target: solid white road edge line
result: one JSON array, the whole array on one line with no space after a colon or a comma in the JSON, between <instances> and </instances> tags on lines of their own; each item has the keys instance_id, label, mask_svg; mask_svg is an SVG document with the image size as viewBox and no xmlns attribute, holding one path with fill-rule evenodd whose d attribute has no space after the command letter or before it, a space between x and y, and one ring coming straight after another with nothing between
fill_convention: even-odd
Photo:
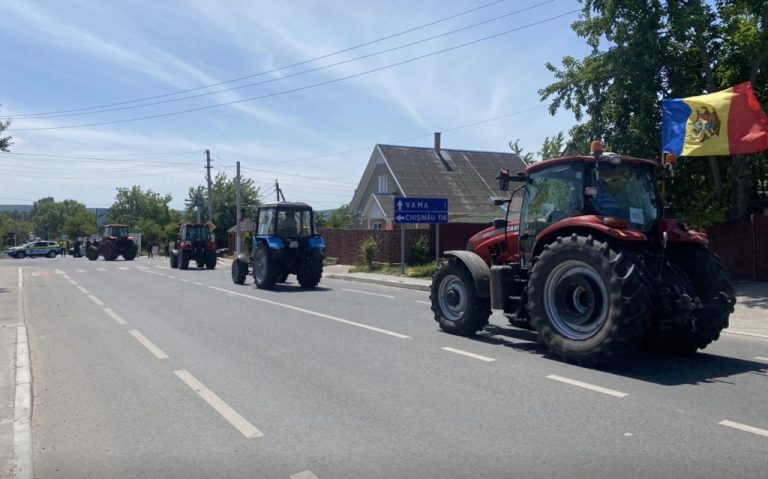
<instances>
[{"instance_id":1,"label":"solid white road edge line","mask_svg":"<svg viewBox=\"0 0 768 479\"><path fill-rule=\"evenodd\" d=\"M739 331L727 330L723 330L722 332L727 334L743 336L754 337L765 339L768 339L768 335Z\"/></svg>"},{"instance_id":2,"label":"solid white road edge line","mask_svg":"<svg viewBox=\"0 0 768 479\"><path fill-rule=\"evenodd\" d=\"M485 356L453 348L449 347L444 347L440 349L450 352L458 354L483 361L487 362L491 362L495 361L495 359Z\"/></svg>"},{"instance_id":3,"label":"solid white road edge line","mask_svg":"<svg viewBox=\"0 0 768 479\"><path fill-rule=\"evenodd\" d=\"M104 306L104 303L96 297L94 295L90 295L88 296L96 305L100 306Z\"/></svg>"},{"instance_id":4,"label":"solid white road edge line","mask_svg":"<svg viewBox=\"0 0 768 479\"><path fill-rule=\"evenodd\" d=\"M296 311L316 316L373 331L388 335L402 339L411 339L411 337L406 335L367 325L313 311L257 297L212 286L209 286L209 288L226 293L239 296Z\"/></svg>"},{"instance_id":5,"label":"solid white road edge line","mask_svg":"<svg viewBox=\"0 0 768 479\"><path fill-rule=\"evenodd\" d=\"M105 313L115 320L118 324L122 325L126 325L127 323L126 321L112 310L109 308L104 308Z\"/></svg>"},{"instance_id":6,"label":"solid white road edge line","mask_svg":"<svg viewBox=\"0 0 768 479\"><path fill-rule=\"evenodd\" d=\"M255 427L228 405L215 394L201 383L190 373L186 370L178 370L173 372L186 384L217 412L223 417L242 434L247 438L252 438L263 437L263 434Z\"/></svg>"},{"instance_id":7,"label":"solid white road edge line","mask_svg":"<svg viewBox=\"0 0 768 479\"><path fill-rule=\"evenodd\" d=\"M616 397L622 398L627 396L628 394L618 391L602 387L579 381L574 380L567 378L555 375L548 375L547 378L580 387L598 392Z\"/></svg>"},{"instance_id":8,"label":"solid white road edge line","mask_svg":"<svg viewBox=\"0 0 768 479\"><path fill-rule=\"evenodd\" d=\"M768 437L768 430L755 427L731 421L727 420L723 420L717 424L737 429L743 431L763 436Z\"/></svg>"},{"instance_id":9,"label":"solid white road edge line","mask_svg":"<svg viewBox=\"0 0 768 479\"><path fill-rule=\"evenodd\" d=\"M19 479L29 479L34 478L31 422L32 406L32 385L27 330L26 326L23 287L23 278L22 267L18 268L17 319L17 325L16 356L14 412L14 448L15 466L10 476Z\"/></svg>"},{"instance_id":10,"label":"solid white road edge line","mask_svg":"<svg viewBox=\"0 0 768 479\"><path fill-rule=\"evenodd\" d=\"M292 475L291 474L290 479L320 479L310 471L306 470L308 471L303 471Z\"/></svg>"},{"instance_id":11,"label":"solid white road edge line","mask_svg":"<svg viewBox=\"0 0 768 479\"><path fill-rule=\"evenodd\" d=\"M383 297L385 298L394 299L394 296L375 293L357 290L342 288L343 291L353 292L356 293L374 296Z\"/></svg>"},{"instance_id":12,"label":"solid white road edge line","mask_svg":"<svg viewBox=\"0 0 768 479\"><path fill-rule=\"evenodd\" d=\"M130 330L129 333L141 344L148 350L158 359L167 359L169 356L160 349L148 339L144 336L137 330Z\"/></svg>"}]
</instances>

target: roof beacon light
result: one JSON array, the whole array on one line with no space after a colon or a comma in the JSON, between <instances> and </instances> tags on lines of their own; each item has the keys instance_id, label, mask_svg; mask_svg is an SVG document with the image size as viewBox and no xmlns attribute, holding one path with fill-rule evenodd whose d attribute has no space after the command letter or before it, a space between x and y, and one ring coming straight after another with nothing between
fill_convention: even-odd
<instances>
[{"instance_id":1,"label":"roof beacon light","mask_svg":"<svg viewBox=\"0 0 768 479\"><path fill-rule=\"evenodd\" d=\"M596 158L602 155L603 151L603 146L600 140L593 140L590 145L591 155Z\"/></svg>"}]
</instances>

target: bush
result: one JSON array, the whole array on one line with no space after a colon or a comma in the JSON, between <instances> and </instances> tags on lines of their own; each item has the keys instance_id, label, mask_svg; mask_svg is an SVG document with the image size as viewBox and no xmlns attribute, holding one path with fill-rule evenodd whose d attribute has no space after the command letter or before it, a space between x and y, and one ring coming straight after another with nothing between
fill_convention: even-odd
<instances>
[{"instance_id":1,"label":"bush","mask_svg":"<svg viewBox=\"0 0 768 479\"><path fill-rule=\"evenodd\" d=\"M429 249L430 245L428 237L425 235L420 235L415 238L411 244L410 251L411 264L416 265L422 265L430 262L431 258Z\"/></svg>"},{"instance_id":2,"label":"bush","mask_svg":"<svg viewBox=\"0 0 768 479\"><path fill-rule=\"evenodd\" d=\"M380 242L373 237L369 237L360 243L360 251L361 257L366 265L370 268L374 267L373 266L373 261L380 247Z\"/></svg>"}]
</instances>

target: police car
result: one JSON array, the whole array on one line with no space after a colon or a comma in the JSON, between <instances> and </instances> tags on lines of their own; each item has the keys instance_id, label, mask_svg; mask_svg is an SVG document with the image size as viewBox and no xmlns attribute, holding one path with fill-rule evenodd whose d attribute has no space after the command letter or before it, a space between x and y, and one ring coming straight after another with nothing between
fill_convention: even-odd
<instances>
[{"instance_id":1,"label":"police car","mask_svg":"<svg viewBox=\"0 0 768 479\"><path fill-rule=\"evenodd\" d=\"M49 258L53 258L62 252L61 247L55 241L36 241L12 248L6 251L6 254L14 258L20 259L26 257L44 256Z\"/></svg>"}]
</instances>

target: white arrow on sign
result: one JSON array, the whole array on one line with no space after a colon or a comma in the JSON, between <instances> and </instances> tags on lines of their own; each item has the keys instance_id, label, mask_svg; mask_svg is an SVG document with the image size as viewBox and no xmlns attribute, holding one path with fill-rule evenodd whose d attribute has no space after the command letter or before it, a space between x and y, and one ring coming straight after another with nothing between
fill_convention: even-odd
<instances>
[{"instance_id":1,"label":"white arrow on sign","mask_svg":"<svg viewBox=\"0 0 768 479\"><path fill-rule=\"evenodd\" d=\"M397 215L395 218L399 223L401 221L405 218L401 215Z\"/></svg>"},{"instance_id":2,"label":"white arrow on sign","mask_svg":"<svg viewBox=\"0 0 768 479\"><path fill-rule=\"evenodd\" d=\"M402 210L402 200L399 200L397 204L397 208L398 210Z\"/></svg>"}]
</instances>

